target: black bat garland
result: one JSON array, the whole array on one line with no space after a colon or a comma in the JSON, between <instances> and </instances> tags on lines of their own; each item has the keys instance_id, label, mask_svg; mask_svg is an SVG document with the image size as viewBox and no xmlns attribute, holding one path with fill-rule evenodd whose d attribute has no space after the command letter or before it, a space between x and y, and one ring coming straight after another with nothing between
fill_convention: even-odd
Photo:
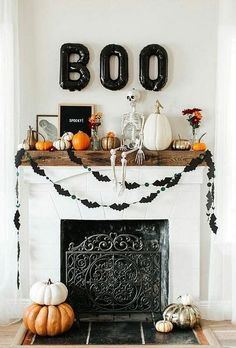
<instances>
[{"instance_id":1,"label":"black bat garland","mask_svg":"<svg viewBox=\"0 0 236 348\"><path fill-rule=\"evenodd\" d=\"M54 183L53 185L56 190L59 194L67 197L71 197L71 195L69 191L62 188L61 185L57 184Z\"/></svg>"},{"instance_id":2,"label":"black bat garland","mask_svg":"<svg viewBox=\"0 0 236 348\"><path fill-rule=\"evenodd\" d=\"M81 200L79 199L77 199L81 201L82 204L89 208L96 208L100 207L100 204L96 202L92 202L86 199Z\"/></svg>"},{"instance_id":3,"label":"black bat garland","mask_svg":"<svg viewBox=\"0 0 236 348\"><path fill-rule=\"evenodd\" d=\"M66 189L61 186L48 177L45 172L30 155L30 154L23 149L20 149L15 156L15 165L18 170L22 159L25 154L34 172L39 175L45 177L45 179L51 182L58 194L79 201L88 208L108 207L114 210L121 211L128 208L131 205L139 203L151 203L162 192L178 184L183 174L195 170L204 160L208 167L207 175L209 180L208 185L209 189L207 195L207 202L206 204L208 221L212 232L216 234L218 229L216 217L214 213L214 189L215 165L213 161L211 152L208 149L204 154L200 154L199 157L192 159L188 165L180 173L176 173L173 177L167 177L163 179L154 181L153 183L141 185L135 182L131 183L125 182L125 185L128 190L139 188L141 186L148 186L152 185L160 188L155 192L150 193L150 195L143 197L138 201L128 203L124 202L119 204L117 202L110 205L102 204L96 202L92 202L87 199L83 199L72 194ZM20 207L19 198L19 186L18 181L19 173L17 169L17 177L15 190L16 192L16 205L17 209L14 216L14 224L17 231L17 287L19 290L20 282L19 264L20 254L20 243L19 239L20 223L20 213L18 208ZM111 182L111 179L107 176L102 174L98 171L93 171L82 163L81 158L75 156L73 150L69 149L67 152L71 161L79 165L83 165L84 168L88 169L99 182Z\"/></svg>"},{"instance_id":4,"label":"black bat garland","mask_svg":"<svg viewBox=\"0 0 236 348\"><path fill-rule=\"evenodd\" d=\"M17 168L21 165L21 161L25 153L25 150L23 149L21 149L16 153L15 158L15 167Z\"/></svg>"},{"instance_id":5,"label":"black bat garland","mask_svg":"<svg viewBox=\"0 0 236 348\"><path fill-rule=\"evenodd\" d=\"M120 204L114 203L108 207L112 208L110 209L121 211L129 207L131 205L127 203L124 203Z\"/></svg>"},{"instance_id":6,"label":"black bat garland","mask_svg":"<svg viewBox=\"0 0 236 348\"><path fill-rule=\"evenodd\" d=\"M149 203L153 201L157 196L159 194L157 191L156 193L152 193L148 196L147 197L143 197L140 201L140 203Z\"/></svg>"},{"instance_id":7,"label":"black bat garland","mask_svg":"<svg viewBox=\"0 0 236 348\"><path fill-rule=\"evenodd\" d=\"M15 213L13 221L15 226L18 231L19 231L21 223L20 225L20 214L18 208Z\"/></svg>"},{"instance_id":8,"label":"black bat garland","mask_svg":"<svg viewBox=\"0 0 236 348\"><path fill-rule=\"evenodd\" d=\"M173 179L168 183L167 182L166 188L169 188L174 186L177 185L181 178L182 174L180 173L176 174L175 174Z\"/></svg>"},{"instance_id":9,"label":"black bat garland","mask_svg":"<svg viewBox=\"0 0 236 348\"><path fill-rule=\"evenodd\" d=\"M108 176L100 174L98 171L93 171L91 172L96 179L101 182L111 182L111 180Z\"/></svg>"},{"instance_id":10,"label":"black bat garland","mask_svg":"<svg viewBox=\"0 0 236 348\"><path fill-rule=\"evenodd\" d=\"M216 223L217 220L215 215L213 212L210 216L210 218L209 225L214 234L217 234L218 227Z\"/></svg>"},{"instance_id":11,"label":"black bat garland","mask_svg":"<svg viewBox=\"0 0 236 348\"><path fill-rule=\"evenodd\" d=\"M38 164L30 157L29 159L30 163L31 166L34 172L39 175L45 177L46 175L44 170L40 168Z\"/></svg>"},{"instance_id":12,"label":"black bat garland","mask_svg":"<svg viewBox=\"0 0 236 348\"><path fill-rule=\"evenodd\" d=\"M81 158L77 157L74 155L74 151L72 149L68 149L67 152L69 157L71 161L77 164L82 165L83 165Z\"/></svg>"},{"instance_id":13,"label":"black bat garland","mask_svg":"<svg viewBox=\"0 0 236 348\"><path fill-rule=\"evenodd\" d=\"M139 186L139 184L135 182L131 183L129 183L125 181L125 186L128 190L135 189L141 186L140 184Z\"/></svg>"},{"instance_id":14,"label":"black bat garland","mask_svg":"<svg viewBox=\"0 0 236 348\"><path fill-rule=\"evenodd\" d=\"M99 171L94 171L89 168L85 165L84 164L81 158L75 156L74 152L72 149L68 149L70 150L67 150L68 155L71 161L77 164L81 165L99 181L102 182L111 182L112 180L106 175L101 174ZM125 182L125 187L129 190L133 190L138 188L142 186L151 186L149 185L156 186L163 186L169 183L172 179L171 177L167 177L165 178L160 180L156 180L152 183L139 184L136 182ZM198 163L198 161L202 162L202 159L197 159L199 160L194 163ZM193 169L197 168L192 166L190 170L195 170Z\"/></svg>"},{"instance_id":15,"label":"black bat garland","mask_svg":"<svg viewBox=\"0 0 236 348\"><path fill-rule=\"evenodd\" d=\"M152 183L153 186L163 186L169 183L171 179L171 177L167 177L161 180L157 180Z\"/></svg>"}]
</instances>

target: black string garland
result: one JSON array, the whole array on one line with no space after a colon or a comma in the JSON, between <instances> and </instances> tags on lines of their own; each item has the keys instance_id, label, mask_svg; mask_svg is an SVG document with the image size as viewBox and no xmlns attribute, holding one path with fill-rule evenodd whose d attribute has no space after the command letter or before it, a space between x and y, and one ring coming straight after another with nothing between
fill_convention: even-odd
<instances>
[{"instance_id":1,"label":"black string garland","mask_svg":"<svg viewBox=\"0 0 236 348\"><path fill-rule=\"evenodd\" d=\"M208 191L206 196L207 200L206 205L208 222L212 232L216 234L218 229L214 212L215 207L214 204L214 189L215 167L211 153L208 149L205 153L200 154L197 158L192 159L189 164L185 166L181 172L175 174L171 177L166 177L160 180L156 180L151 183L145 183L144 185L134 182L130 183L126 182L126 188L129 190L136 189L142 186L151 186L158 187L158 191L150 193L148 196L140 198L140 200L129 203L124 202L119 204L115 203L109 205L105 204L101 204L95 201L93 202L70 193L69 190L54 182L51 178L47 176L44 169L40 167L36 161L32 158L28 152L22 149L17 152L15 159L15 165L17 170L16 187L16 210L14 218L14 224L17 231L17 284L18 290L20 285L19 272L20 246L19 238L20 224L20 214L19 209L20 205L19 196L19 173L18 168L24 155L35 173L43 177L51 183L58 194L75 200L79 201L88 208L95 208L104 207L119 211L126 209L130 206L139 203L143 204L150 203L160 194L172 187L176 186L179 182L183 174L189 172L194 171L201 163L205 161L208 167L207 175L208 179ZM84 165L81 158L75 156L74 152L70 148L67 152L71 161L79 165L81 165L86 169L100 182L111 182L112 180L107 176L102 174L98 171L94 171L89 167Z\"/></svg>"}]
</instances>

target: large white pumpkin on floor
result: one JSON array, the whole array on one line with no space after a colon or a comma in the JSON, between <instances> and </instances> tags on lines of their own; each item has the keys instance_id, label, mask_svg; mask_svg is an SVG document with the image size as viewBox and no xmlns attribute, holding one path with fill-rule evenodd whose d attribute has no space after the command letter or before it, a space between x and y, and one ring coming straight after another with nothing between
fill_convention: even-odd
<instances>
[{"instance_id":1,"label":"large white pumpkin on floor","mask_svg":"<svg viewBox=\"0 0 236 348\"><path fill-rule=\"evenodd\" d=\"M49 278L48 282L37 282L31 287L30 292L30 299L34 302L41 305L58 305L64 302L65 302L66 299L68 295L68 290L66 286L63 283L59 282L52 283L52 282Z\"/></svg>"},{"instance_id":2,"label":"large white pumpkin on floor","mask_svg":"<svg viewBox=\"0 0 236 348\"><path fill-rule=\"evenodd\" d=\"M170 124L167 117L165 115L161 114L160 113L160 109L161 105L158 100L156 106L156 111L148 116L144 126L144 146L149 150L163 150L167 149L170 145L172 141L172 133Z\"/></svg>"}]
</instances>

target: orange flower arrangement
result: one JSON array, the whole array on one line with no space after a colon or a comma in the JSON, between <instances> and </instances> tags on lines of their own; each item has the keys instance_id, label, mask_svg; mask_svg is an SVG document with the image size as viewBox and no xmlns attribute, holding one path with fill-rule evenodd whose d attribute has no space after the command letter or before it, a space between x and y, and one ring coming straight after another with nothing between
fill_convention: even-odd
<instances>
[{"instance_id":1,"label":"orange flower arrangement","mask_svg":"<svg viewBox=\"0 0 236 348\"><path fill-rule=\"evenodd\" d=\"M101 112L97 112L93 114L92 114L90 118L88 119L91 130L91 142L92 150L99 150L100 148L100 140L98 136L98 128L101 124L102 113Z\"/></svg>"},{"instance_id":2,"label":"orange flower arrangement","mask_svg":"<svg viewBox=\"0 0 236 348\"><path fill-rule=\"evenodd\" d=\"M103 114L100 112L96 112L96 113L91 115L91 116L88 120L90 124L90 127L93 129L97 129L99 125L100 127L101 123L101 119Z\"/></svg>"},{"instance_id":3,"label":"orange flower arrangement","mask_svg":"<svg viewBox=\"0 0 236 348\"><path fill-rule=\"evenodd\" d=\"M194 137L195 135L195 130L200 127L200 123L202 119L203 116L201 112L202 110L198 108L195 108L191 109L186 109L182 111L182 115L189 117L187 119L190 124L190 125L192 128L192 133Z\"/></svg>"}]
</instances>

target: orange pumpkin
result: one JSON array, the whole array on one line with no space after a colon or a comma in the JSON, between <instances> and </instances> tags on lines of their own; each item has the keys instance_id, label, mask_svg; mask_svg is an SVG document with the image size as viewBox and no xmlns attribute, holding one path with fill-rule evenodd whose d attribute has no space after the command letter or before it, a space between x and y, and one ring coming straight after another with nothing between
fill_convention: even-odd
<instances>
[{"instance_id":1,"label":"orange pumpkin","mask_svg":"<svg viewBox=\"0 0 236 348\"><path fill-rule=\"evenodd\" d=\"M81 131L78 132L78 133L73 136L72 141L73 148L76 150L85 150L89 148L90 144L90 140L89 136L85 133Z\"/></svg>"},{"instance_id":2,"label":"orange pumpkin","mask_svg":"<svg viewBox=\"0 0 236 348\"><path fill-rule=\"evenodd\" d=\"M27 308L24 314L23 318L24 326L28 329L33 333L42 336L55 336L67 331L71 328L75 318L73 310L69 304L65 303L55 306L52 305L46 306L39 305L34 303Z\"/></svg>"},{"instance_id":3,"label":"orange pumpkin","mask_svg":"<svg viewBox=\"0 0 236 348\"><path fill-rule=\"evenodd\" d=\"M36 150L45 151L50 150L52 148L53 144L51 141L47 140L45 141L37 141L35 145Z\"/></svg>"},{"instance_id":4,"label":"orange pumpkin","mask_svg":"<svg viewBox=\"0 0 236 348\"><path fill-rule=\"evenodd\" d=\"M195 143L192 145L192 149L195 151L205 151L207 148L206 144L202 142L201 143L201 139L205 136L206 133L204 133L199 139L197 143Z\"/></svg>"},{"instance_id":5,"label":"orange pumpkin","mask_svg":"<svg viewBox=\"0 0 236 348\"><path fill-rule=\"evenodd\" d=\"M193 148L194 151L204 151L208 148L207 147L205 143L199 143L201 142L193 144L192 148Z\"/></svg>"}]
</instances>

